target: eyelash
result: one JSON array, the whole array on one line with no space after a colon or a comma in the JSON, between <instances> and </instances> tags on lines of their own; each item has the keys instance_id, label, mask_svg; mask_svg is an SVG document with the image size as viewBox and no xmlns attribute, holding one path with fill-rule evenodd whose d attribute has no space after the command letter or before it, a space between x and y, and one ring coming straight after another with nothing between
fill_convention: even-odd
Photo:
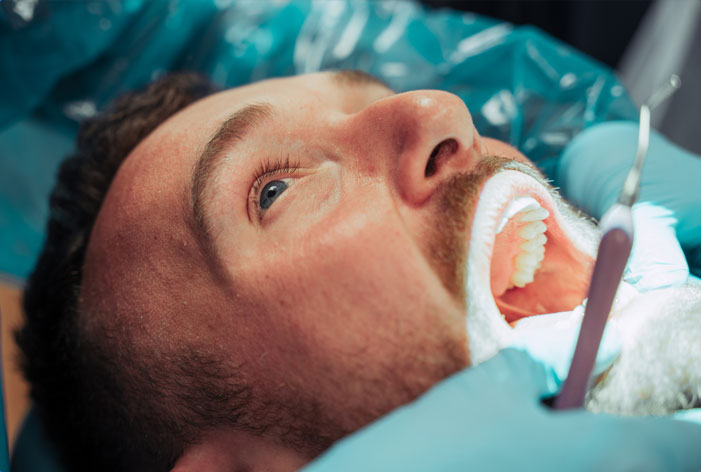
<instances>
[{"instance_id":1,"label":"eyelash","mask_svg":"<svg viewBox=\"0 0 701 472\"><path fill-rule=\"evenodd\" d=\"M289 154L284 159L280 158L274 159L268 158L263 160L254 173L255 180L252 186L250 201L259 220L263 217L260 208L260 191L263 184L270 177L275 175L284 174L291 175L299 170L299 162L290 160Z\"/></svg>"}]
</instances>

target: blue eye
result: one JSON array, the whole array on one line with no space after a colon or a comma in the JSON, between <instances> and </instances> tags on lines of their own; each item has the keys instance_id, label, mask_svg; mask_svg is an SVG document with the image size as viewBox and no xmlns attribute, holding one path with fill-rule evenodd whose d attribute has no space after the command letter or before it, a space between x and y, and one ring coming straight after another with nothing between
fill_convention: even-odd
<instances>
[{"instance_id":1,"label":"blue eye","mask_svg":"<svg viewBox=\"0 0 701 472\"><path fill-rule=\"evenodd\" d=\"M261 192L259 202L260 208L264 210L268 209L277 198L287 189L288 185L284 181L280 180L275 180L266 184L263 188Z\"/></svg>"}]
</instances>

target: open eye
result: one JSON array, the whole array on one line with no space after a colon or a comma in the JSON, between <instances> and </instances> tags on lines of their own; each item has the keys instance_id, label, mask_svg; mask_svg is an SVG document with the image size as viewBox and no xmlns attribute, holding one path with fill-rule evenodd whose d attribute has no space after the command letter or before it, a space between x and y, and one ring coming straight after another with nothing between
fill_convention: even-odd
<instances>
[{"instance_id":1,"label":"open eye","mask_svg":"<svg viewBox=\"0 0 701 472\"><path fill-rule=\"evenodd\" d=\"M260 193L259 200L259 210L262 212L268 209L279 196L288 188L288 184L282 180L273 180L263 186Z\"/></svg>"},{"instance_id":2,"label":"open eye","mask_svg":"<svg viewBox=\"0 0 701 472\"><path fill-rule=\"evenodd\" d=\"M250 194L250 207L256 214L259 221L267 210L282 193L287 190L292 183L292 179L288 177L297 172L300 168L299 164L295 161L291 162L289 156L282 160L264 160L255 173L255 179ZM281 178L270 180L273 176L280 176Z\"/></svg>"}]
</instances>

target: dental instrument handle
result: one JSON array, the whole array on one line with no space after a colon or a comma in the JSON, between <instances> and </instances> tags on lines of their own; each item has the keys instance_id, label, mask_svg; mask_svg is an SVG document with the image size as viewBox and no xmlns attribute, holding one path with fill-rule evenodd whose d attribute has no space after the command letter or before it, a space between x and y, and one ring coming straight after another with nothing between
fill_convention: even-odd
<instances>
[{"instance_id":1,"label":"dental instrument handle","mask_svg":"<svg viewBox=\"0 0 701 472\"><path fill-rule=\"evenodd\" d=\"M649 148L650 122L651 109L645 103L640 110L640 121L639 126L638 143L634 163L626 178L619 198L618 203L630 207L634 204L638 197L640 186L643 165Z\"/></svg>"},{"instance_id":2,"label":"dental instrument handle","mask_svg":"<svg viewBox=\"0 0 701 472\"><path fill-rule=\"evenodd\" d=\"M585 396L590 384L590 379L607 320L618 288L631 251L633 239L633 225L631 207L624 205L616 204L602 217L601 226L604 234L600 243L588 294L588 300L577 343L568 375L561 392L554 404L555 409L581 408L584 404Z\"/></svg>"},{"instance_id":3,"label":"dental instrument handle","mask_svg":"<svg viewBox=\"0 0 701 472\"><path fill-rule=\"evenodd\" d=\"M554 409L578 408L583 406L591 375L610 311L632 248L633 233L632 207L637 199L640 189L642 169L649 148L651 111L680 87L681 82L678 76L672 75L669 81L656 89L641 107L639 121L638 143L634 163L625 181L618 201L603 216L600 227L603 235L600 244L589 287L588 300L569 372L561 393L554 403Z\"/></svg>"},{"instance_id":4,"label":"dental instrument handle","mask_svg":"<svg viewBox=\"0 0 701 472\"><path fill-rule=\"evenodd\" d=\"M638 142L634 163L625 181L619 198L618 203L632 207L638 197L640 186L643 165L648 152L650 137L650 132L651 112L655 108L669 97L677 90L681 87L681 79L674 73L668 81L656 88L640 108Z\"/></svg>"}]
</instances>

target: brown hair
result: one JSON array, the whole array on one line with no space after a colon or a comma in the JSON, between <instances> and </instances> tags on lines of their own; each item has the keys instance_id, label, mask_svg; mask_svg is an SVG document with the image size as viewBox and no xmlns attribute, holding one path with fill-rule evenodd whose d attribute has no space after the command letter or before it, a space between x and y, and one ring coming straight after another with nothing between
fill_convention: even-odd
<instances>
[{"instance_id":1,"label":"brown hair","mask_svg":"<svg viewBox=\"0 0 701 472\"><path fill-rule=\"evenodd\" d=\"M78 135L76 152L62 164L50 201L50 214L45 245L24 292L25 325L15 334L22 353L21 366L31 386L31 398L52 442L56 445L65 466L70 470L168 470L192 437L193 426L187 415L179 414L176 407L171 418L161 419L133 410L134 399L124 397L139 391L138 386L124 387L120 380L118 356L100 350L100 339L87 339L78 325L78 303L85 252L93 225L116 171L135 146L166 119L195 101L214 92L215 88L208 79L193 73L170 74L151 84L145 90L121 96L106 110L83 124ZM143 392L153 391L154 386L144 386Z\"/></svg>"}]
</instances>

